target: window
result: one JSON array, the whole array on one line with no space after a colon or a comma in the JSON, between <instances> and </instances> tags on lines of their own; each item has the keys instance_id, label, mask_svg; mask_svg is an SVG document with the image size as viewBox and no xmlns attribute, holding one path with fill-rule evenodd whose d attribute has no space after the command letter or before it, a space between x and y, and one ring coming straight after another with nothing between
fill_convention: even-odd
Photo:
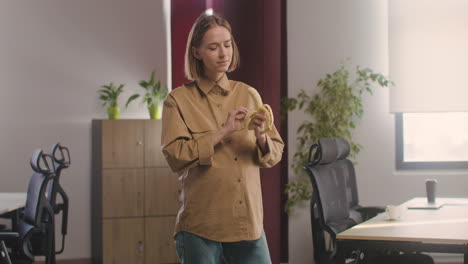
<instances>
[{"instance_id":1,"label":"window","mask_svg":"<svg viewBox=\"0 0 468 264\"><path fill-rule=\"evenodd\" d=\"M468 4L462 0L429 1L423 0L388 0L389 10L389 77L396 85L390 89L390 111L396 115L396 169L468 169L468 104L466 100L468 93L466 87L466 69L468 58L468 20L466 14L468 10Z\"/></svg>"},{"instance_id":2,"label":"window","mask_svg":"<svg viewBox=\"0 0 468 264\"><path fill-rule=\"evenodd\" d=\"M464 112L453 112L451 113L400 113L396 114L396 153L397 169L459 169L468 168L468 113Z\"/></svg>"}]
</instances>

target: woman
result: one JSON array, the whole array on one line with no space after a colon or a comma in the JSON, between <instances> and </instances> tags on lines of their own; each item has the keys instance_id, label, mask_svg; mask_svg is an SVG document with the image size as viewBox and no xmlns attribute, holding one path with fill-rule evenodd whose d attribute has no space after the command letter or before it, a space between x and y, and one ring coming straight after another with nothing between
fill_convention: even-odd
<instances>
[{"instance_id":1,"label":"woman","mask_svg":"<svg viewBox=\"0 0 468 264\"><path fill-rule=\"evenodd\" d=\"M249 263L262 264L271 262L263 228L263 212L259 168L273 166L281 160L284 144L275 127L265 133L261 133L265 126L266 113L262 112L253 115L251 123L253 130L246 129L248 111L256 109L255 102L248 91L249 85L227 79L226 73L234 70L239 63L239 54L228 22L219 16L202 14L195 22L188 37L185 59L185 74L192 81L172 91L164 102L162 136L162 150L172 171L179 173L182 186L182 204L177 217L174 236L177 253L182 263L191 264L217 264L222 257L228 264L237 263Z\"/></svg>"}]
</instances>

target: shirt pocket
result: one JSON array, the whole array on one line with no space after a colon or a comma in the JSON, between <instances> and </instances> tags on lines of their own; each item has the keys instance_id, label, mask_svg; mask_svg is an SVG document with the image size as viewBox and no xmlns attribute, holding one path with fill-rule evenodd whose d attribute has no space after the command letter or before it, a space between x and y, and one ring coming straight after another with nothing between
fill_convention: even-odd
<instances>
[{"instance_id":1,"label":"shirt pocket","mask_svg":"<svg viewBox=\"0 0 468 264\"><path fill-rule=\"evenodd\" d=\"M207 118L190 118L192 119L186 121L186 124L193 139L197 139L212 132L213 131L217 129L205 119Z\"/></svg>"}]
</instances>

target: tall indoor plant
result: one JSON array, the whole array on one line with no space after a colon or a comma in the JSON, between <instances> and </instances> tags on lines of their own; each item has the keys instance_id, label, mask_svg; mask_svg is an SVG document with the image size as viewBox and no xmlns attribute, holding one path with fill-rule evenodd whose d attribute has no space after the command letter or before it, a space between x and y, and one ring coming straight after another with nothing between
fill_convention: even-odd
<instances>
[{"instance_id":1,"label":"tall indoor plant","mask_svg":"<svg viewBox=\"0 0 468 264\"><path fill-rule=\"evenodd\" d=\"M392 83L384 76L368 68L361 69L358 65L355 69L355 74L351 75L347 68L345 63L341 63L337 71L330 74L326 74L324 78L320 79L317 84L317 92L311 96L303 89L296 97L286 98L282 101L282 109L284 115L288 111L292 111L296 109L302 110L310 117L302 122L297 131L297 150L293 157L292 167L297 178L286 185L286 191L288 195L288 199L286 203L285 209L288 214L292 212L294 206L301 201L305 201L310 200L312 191L309 179L302 169L306 162L308 157L309 147L321 137L342 137L347 139L351 146L351 152L350 156L353 160L359 152L362 147L352 138L352 132L356 126L356 122L363 116L363 106L362 102L364 93L372 94L372 90L375 85L383 87L387 87Z\"/></svg>"},{"instance_id":2,"label":"tall indoor plant","mask_svg":"<svg viewBox=\"0 0 468 264\"><path fill-rule=\"evenodd\" d=\"M168 91L167 87L162 85L160 81L155 79L155 74L154 70L151 74L150 80L147 81L143 80L140 81L139 84L145 91L142 97L142 103L146 104L150 115L150 119L161 119L160 110L160 106L163 100L166 98ZM128 107L129 103L141 96L141 95L137 93L129 97L125 106Z\"/></svg>"},{"instance_id":3,"label":"tall indoor plant","mask_svg":"<svg viewBox=\"0 0 468 264\"><path fill-rule=\"evenodd\" d=\"M103 106L107 105L107 109L108 117L111 120L115 120L120 118L120 108L118 104L118 99L119 95L123 92L124 84L120 84L118 87L111 82L110 84L106 85L102 85L100 90L98 91L99 97L99 99L103 101Z\"/></svg>"}]
</instances>

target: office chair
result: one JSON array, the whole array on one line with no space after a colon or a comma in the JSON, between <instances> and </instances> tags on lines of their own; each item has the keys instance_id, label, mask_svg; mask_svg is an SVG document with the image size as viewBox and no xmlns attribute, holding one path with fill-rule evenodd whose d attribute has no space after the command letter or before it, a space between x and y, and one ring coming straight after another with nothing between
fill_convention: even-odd
<instances>
[{"instance_id":1,"label":"office chair","mask_svg":"<svg viewBox=\"0 0 468 264\"><path fill-rule=\"evenodd\" d=\"M46 251L43 247L43 245L47 245L47 239L51 239L50 243L53 247L50 251L50 257L53 263L55 262L55 255L63 253L65 245L65 238L67 233L69 200L67 195L60 183L60 177L62 173L62 170L69 167L71 163L69 149L59 143L52 146L50 155L53 161L55 175L47 184L46 196L53 210L54 216L62 214L61 229L62 238L60 250L56 251L55 248L55 232L52 232L50 238L43 236L37 236L31 239L31 247L34 255L43 255ZM49 222L49 215L44 215L44 222ZM58 201L58 194L61 198L61 202ZM53 222L55 226L55 218Z\"/></svg>"},{"instance_id":2,"label":"office chair","mask_svg":"<svg viewBox=\"0 0 468 264\"><path fill-rule=\"evenodd\" d=\"M320 138L317 144L313 144L310 148L308 162L304 167L310 178L313 188L310 207L314 252L314 258L317 264L338 264L345 263L345 259L340 259L336 242L337 234L384 211L384 207L361 207L359 203L356 176L353 163L347 159L350 152L350 145L344 138L333 139L329 138ZM363 252L357 251L344 258L351 259L358 259L366 263L433 263L432 258L422 254L409 254L401 255L397 253L391 256L384 252Z\"/></svg>"},{"instance_id":3,"label":"office chair","mask_svg":"<svg viewBox=\"0 0 468 264\"><path fill-rule=\"evenodd\" d=\"M347 156L346 149L341 144L338 146L333 139L327 139L321 138L318 143L311 146L309 153L308 163L304 168L310 177L313 189L310 207L314 252L314 258L317 263L321 263L332 264L339 263L336 244L336 235L341 232L353 226L358 223L350 216L350 203L347 197L355 197L350 200L356 200L356 196L351 191L347 190L346 182L345 171L342 164L336 162ZM356 213L355 218L360 218ZM349 186L353 185L352 181Z\"/></svg>"},{"instance_id":4,"label":"office chair","mask_svg":"<svg viewBox=\"0 0 468 264\"><path fill-rule=\"evenodd\" d=\"M34 172L30 179L27 194L26 203L19 220L17 230L13 230L18 236L13 239L5 239L6 246L11 249L10 257L14 263L32 263L34 260L34 256L45 256L46 264L55 264L54 244L53 236L55 231L54 224L54 214L53 209L46 195L47 187L49 183L55 176L55 170L53 160L51 156L38 149L34 153L31 159L30 164ZM40 241L40 246L33 247L32 241ZM1 236L5 232L0 232Z\"/></svg>"}]
</instances>

